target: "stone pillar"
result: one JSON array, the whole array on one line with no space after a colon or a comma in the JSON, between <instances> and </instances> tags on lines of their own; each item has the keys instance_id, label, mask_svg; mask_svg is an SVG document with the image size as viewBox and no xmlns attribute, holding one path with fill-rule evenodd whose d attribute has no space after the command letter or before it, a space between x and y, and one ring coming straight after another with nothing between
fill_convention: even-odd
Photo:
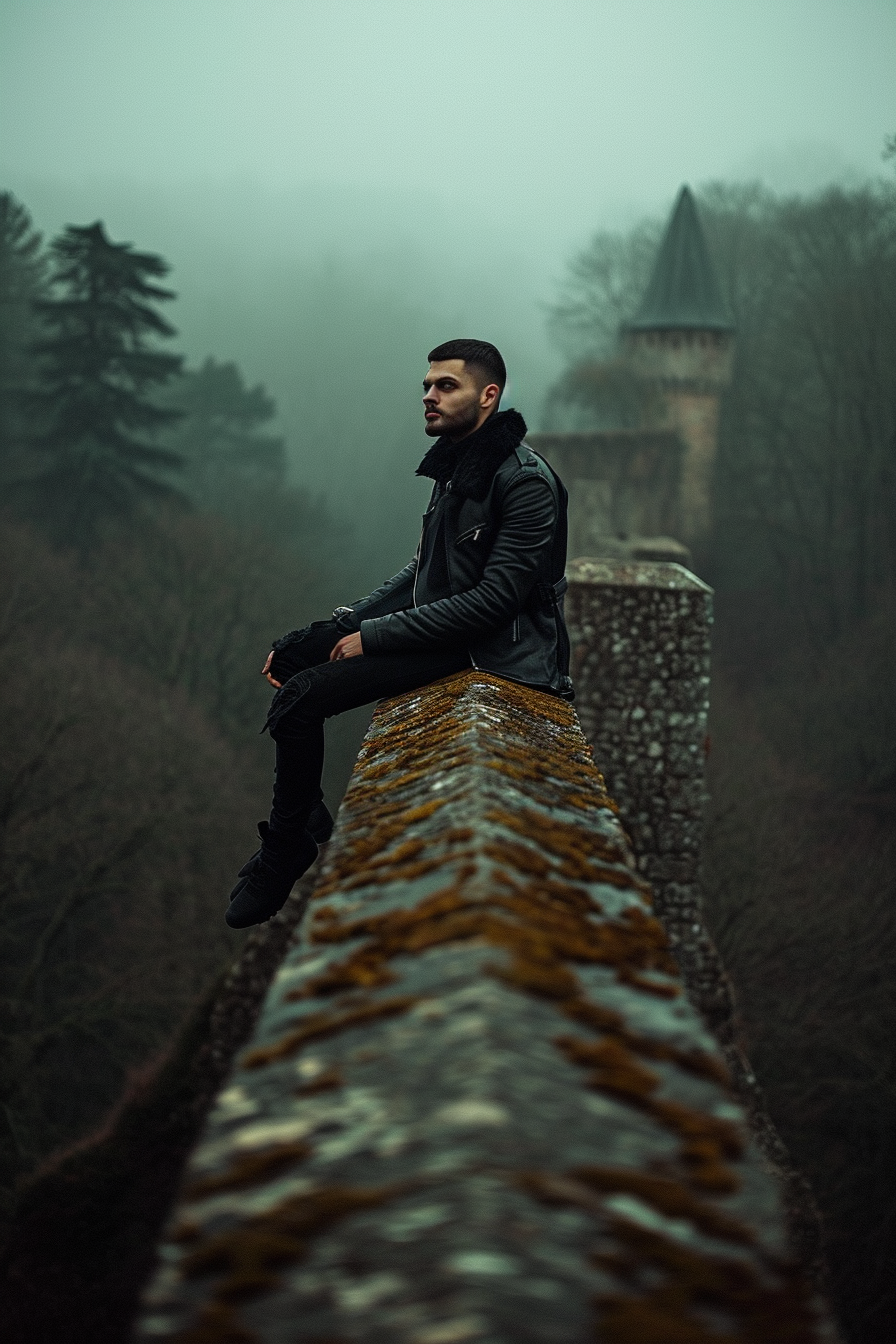
<instances>
[{"instance_id":1,"label":"stone pillar","mask_svg":"<svg viewBox=\"0 0 896 1344\"><path fill-rule=\"evenodd\" d=\"M788 1254L779 1194L730 1095L718 1046L680 992L677 971L571 705L497 678L470 671L380 705L361 752L311 904L308 934L288 954L269 992L254 1036L209 1117L166 1234L136 1337L142 1344L317 1344L335 1340L374 1344L581 1344L639 1339L830 1340L834 1337Z\"/></svg>"},{"instance_id":2,"label":"stone pillar","mask_svg":"<svg viewBox=\"0 0 896 1344\"><path fill-rule=\"evenodd\" d=\"M677 563L635 562L583 558L570 562L566 607L573 649L572 671L580 720L634 849L638 868L652 887L657 911L664 923L694 1001L715 1026L730 1015L730 994L715 950L702 925L698 884L704 809L712 590Z\"/></svg>"}]
</instances>

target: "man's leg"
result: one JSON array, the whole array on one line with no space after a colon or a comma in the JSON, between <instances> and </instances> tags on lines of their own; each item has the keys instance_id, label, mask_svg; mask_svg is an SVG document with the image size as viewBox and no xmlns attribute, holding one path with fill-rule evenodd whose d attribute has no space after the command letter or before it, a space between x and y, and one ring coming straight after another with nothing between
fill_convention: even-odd
<instances>
[{"instance_id":1,"label":"man's leg","mask_svg":"<svg viewBox=\"0 0 896 1344\"><path fill-rule=\"evenodd\" d=\"M314 666L297 675L281 695L286 703L272 713L271 735L277 746L275 782L270 825L272 830L285 832L303 828L313 807L322 797L320 784L324 757L324 719L385 697L401 694L471 666L465 649L429 653L375 657L362 656Z\"/></svg>"},{"instance_id":2,"label":"man's leg","mask_svg":"<svg viewBox=\"0 0 896 1344\"><path fill-rule=\"evenodd\" d=\"M274 783L269 828L278 833L291 833L305 828L312 810L323 798L321 781L324 759L324 729L322 720L319 725L311 723L304 732L300 729L288 737L279 731L275 739L276 749Z\"/></svg>"},{"instance_id":3,"label":"man's leg","mask_svg":"<svg viewBox=\"0 0 896 1344\"><path fill-rule=\"evenodd\" d=\"M297 673L313 666L328 662L331 651L346 632L332 620L315 622L305 628L293 631L279 639L273 647L271 673L276 681L284 684Z\"/></svg>"},{"instance_id":4,"label":"man's leg","mask_svg":"<svg viewBox=\"0 0 896 1344\"><path fill-rule=\"evenodd\" d=\"M226 921L236 928L265 921L283 905L297 877L309 867L318 851L305 830L310 814L322 797L320 785L324 754L324 720L329 717L385 697L402 694L471 666L466 650L448 650L434 653L378 657L363 656L312 666L294 676L276 696L268 722L278 752L270 820L257 861L247 880L237 887Z\"/></svg>"}]
</instances>

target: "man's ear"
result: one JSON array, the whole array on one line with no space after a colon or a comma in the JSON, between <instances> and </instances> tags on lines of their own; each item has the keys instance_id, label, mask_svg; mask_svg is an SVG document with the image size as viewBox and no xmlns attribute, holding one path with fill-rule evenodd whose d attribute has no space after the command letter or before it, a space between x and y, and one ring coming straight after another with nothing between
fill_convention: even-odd
<instances>
[{"instance_id":1,"label":"man's ear","mask_svg":"<svg viewBox=\"0 0 896 1344\"><path fill-rule=\"evenodd\" d=\"M480 405L482 409L491 409L498 404L501 394L501 388L496 383L490 383L483 388L480 397Z\"/></svg>"}]
</instances>

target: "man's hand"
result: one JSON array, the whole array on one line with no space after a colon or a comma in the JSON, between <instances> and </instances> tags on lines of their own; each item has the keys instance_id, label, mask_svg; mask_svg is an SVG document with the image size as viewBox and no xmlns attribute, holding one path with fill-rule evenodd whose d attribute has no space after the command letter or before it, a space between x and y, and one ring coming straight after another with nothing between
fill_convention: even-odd
<instances>
[{"instance_id":1,"label":"man's hand","mask_svg":"<svg viewBox=\"0 0 896 1344\"><path fill-rule=\"evenodd\" d=\"M330 661L334 661L363 655L363 648L360 632L354 632L343 637L335 646L330 655Z\"/></svg>"},{"instance_id":2,"label":"man's hand","mask_svg":"<svg viewBox=\"0 0 896 1344\"><path fill-rule=\"evenodd\" d=\"M274 654L273 650L270 651L264 666L261 670L262 673L273 687L280 689L282 684L271 676L269 671Z\"/></svg>"}]
</instances>

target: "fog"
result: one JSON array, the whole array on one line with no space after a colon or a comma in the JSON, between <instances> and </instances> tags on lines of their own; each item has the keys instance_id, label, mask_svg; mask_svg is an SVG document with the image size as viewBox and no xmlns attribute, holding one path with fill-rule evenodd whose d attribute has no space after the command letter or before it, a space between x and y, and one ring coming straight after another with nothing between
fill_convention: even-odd
<instances>
[{"instance_id":1,"label":"fog","mask_svg":"<svg viewBox=\"0 0 896 1344\"><path fill-rule=\"evenodd\" d=\"M240 945L221 914L269 802L273 744L259 733L271 700L260 668L274 640L368 591L410 558L429 484L412 474L426 447L419 396L429 348L458 335L495 341L510 366L506 399L535 429L644 430L675 463L686 446L666 431L696 388L652 365L643 379L616 339L643 296L673 200L687 181L736 333L730 379L706 330L704 406L712 440L711 525L691 546L690 567L715 590L702 891L707 922L737 994L740 1038L784 1141L818 1198L836 1308L847 1344L889 1344L894 1316L892 1182L896 812L896 12L894 0L460 0L441 7L377 0L0 0L0 897L0 1277L13 1264L13 1344L123 1344L157 1215L133 1215L160 1151L173 1183L179 1170L164 1088L198 1121L195 1008ZM335 811L354 765L368 707L329 720L324 790ZM692 544L676 522L643 528L614 523L610 544Z\"/></svg>"},{"instance_id":2,"label":"fog","mask_svg":"<svg viewBox=\"0 0 896 1344\"><path fill-rule=\"evenodd\" d=\"M460 0L443 10L400 1L320 5L297 0L159 0L123 5L107 0L3 0L0 54L0 175L50 236L66 223L104 219L110 235L159 252L172 264L180 347L191 358L232 358L276 396L298 479L352 513L359 503L399 531L396 554L411 536L419 499L411 483L396 498L373 464L412 464L421 445L416 394L427 348L450 335L474 333L500 345L512 370L508 398L534 423L561 364L546 335L544 318L567 260L598 227L626 227L645 213L664 213L681 181L758 178L781 190L802 190L879 171L882 138L894 121L896 8L885 0L791 0L786 4L691 0L684 4L566 0L542 6Z\"/></svg>"},{"instance_id":3,"label":"fog","mask_svg":"<svg viewBox=\"0 0 896 1344\"><path fill-rule=\"evenodd\" d=\"M295 0L195 0L188 6L169 0L120 5L111 0L6 0L3 93L8 136L5 167L73 180L120 175L148 184L248 178L269 189L310 182L421 193L462 219L471 196L494 227L519 213L512 236L562 237L589 223L595 209L650 202L685 178L728 175L760 150L813 141L860 167L870 164L893 107L892 62L896 16L886 0L689 1L684 3L557 0L549 6L523 6L504 0L460 0L445 9L397 0L372 4L354 0L323 6Z\"/></svg>"}]
</instances>

